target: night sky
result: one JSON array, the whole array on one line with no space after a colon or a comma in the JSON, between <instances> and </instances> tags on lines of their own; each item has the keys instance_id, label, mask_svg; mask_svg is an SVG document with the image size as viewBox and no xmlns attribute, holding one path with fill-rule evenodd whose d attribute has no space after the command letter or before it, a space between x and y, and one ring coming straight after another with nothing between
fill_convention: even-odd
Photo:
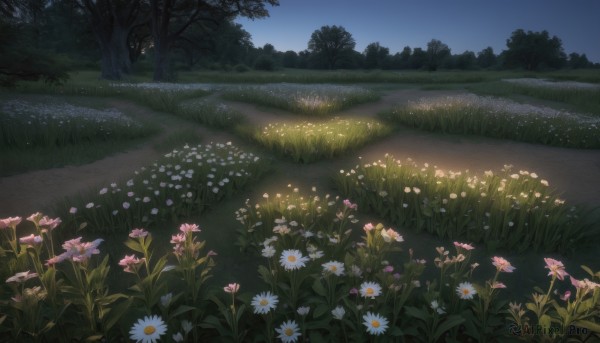
<instances>
[{"instance_id":1,"label":"night sky","mask_svg":"<svg viewBox=\"0 0 600 343\"><path fill-rule=\"evenodd\" d=\"M496 54L506 49L506 41L514 30L521 28L527 31L548 31L550 35L560 37L565 53L585 53L591 62L600 62L600 1L595 0L409 0L280 0L280 7L269 7L270 17L252 21L245 18L236 19L252 36L255 47L260 47L269 42L279 51L293 50L298 51L306 49L312 32L325 25L341 25L352 34L356 42L356 50L362 52L369 43L378 42L393 53L401 51L405 46L426 48L426 44L432 39L438 39L449 46L453 54L459 54L467 50L477 53L490 45Z\"/></svg>"}]
</instances>

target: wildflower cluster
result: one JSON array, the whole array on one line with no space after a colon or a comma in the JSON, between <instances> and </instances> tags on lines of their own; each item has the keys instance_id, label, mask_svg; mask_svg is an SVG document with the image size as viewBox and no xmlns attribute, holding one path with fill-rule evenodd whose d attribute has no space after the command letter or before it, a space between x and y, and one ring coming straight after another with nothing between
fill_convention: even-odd
<instances>
[{"instance_id":1,"label":"wildflower cluster","mask_svg":"<svg viewBox=\"0 0 600 343\"><path fill-rule=\"evenodd\" d=\"M573 249L587 237L595 235L594 230L588 230L591 226L587 210L570 206L553 194L548 182L533 172L522 170L516 172L507 164L499 174L487 170L483 175L473 175L465 171L445 171L426 163L421 167L409 158L405 163L387 155L385 160L358 165L348 171L341 170L336 180L339 190L346 196L356 198L359 205L373 209L378 214L399 225L433 233L441 237L459 237L475 242L482 242L493 247L504 247L520 251L531 248L536 250L564 252Z\"/></svg>"},{"instance_id":2,"label":"wildflower cluster","mask_svg":"<svg viewBox=\"0 0 600 343\"><path fill-rule=\"evenodd\" d=\"M598 118L583 114L553 109L548 107L517 103L510 100L470 94L435 98L424 98L379 114L385 119L402 124L427 130L458 134L473 134L498 138L503 138L573 148L600 148L600 141L598 137L600 130L600 123Z\"/></svg>"},{"instance_id":3,"label":"wildflower cluster","mask_svg":"<svg viewBox=\"0 0 600 343\"><path fill-rule=\"evenodd\" d=\"M250 102L284 109L292 112L320 116L325 116L356 104L377 100L378 96L373 92L363 88L354 86L344 86L321 84L322 85L282 84L268 84L257 86L244 86L236 88L225 89L224 96L229 99Z\"/></svg>"},{"instance_id":4,"label":"wildflower cluster","mask_svg":"<svg viewBox=\"0 0 600 343\"><path fill-rule=\"evenodd\" d=\"M275 152L290 158L296 162L307 163L326 158L332 158L353 149L361 147L368 142L387 135L392 131L378 120L371 119L347 119L335 118L324 122L278 123L270 124L259 131L254 132L252 138L262 145Z\"/></svg>"},{"instance_id":5,"label":"wildflower cluster","mask_svg":"<svg viewBox=\"0 0 600 343\"><path fill-rule=\"evenodd\" d=\"M174 150L152 165L135 172L134 176L124 183L113 182L107 187L101 188L98 193L85 199L83 197L76 202L66 204L64 212L69 212L68 219L78 223L86 222L93 229L100 229L110 231L120 230L143 225L150 226L158 222L202 212L208 207L222 199L230 196L251 182L261 177L266 167L259 156L242 151L230 143L222 144L213 144L193 146L186 145L180 150Z\"/></svg>"}]
</instances>

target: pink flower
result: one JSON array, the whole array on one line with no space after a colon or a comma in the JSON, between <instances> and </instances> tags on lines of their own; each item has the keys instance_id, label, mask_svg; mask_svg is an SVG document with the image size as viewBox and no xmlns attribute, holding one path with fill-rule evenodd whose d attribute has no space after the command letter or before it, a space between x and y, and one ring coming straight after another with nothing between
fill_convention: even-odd
<instances>
[{"instance_id":1,"label":"pink flower","mask_svg":"<svg viewBox=\"0 0 600 343\"><path fill-rule=\"evenodd\" d=\"M506 288L506 285L502 284L504 283L498 282L493 282L495 283L491 284L491 288L493 289Z\"/></svg>"},{"instance_id":2,"label":"pink flower","mask_svg":"<svg viewBox=\"0 0 600 343\"><path fill-rule=\"evenodd\" d=\"M41 236L34 236L32 233L31 235L23 237L20 238L19 241L21 244L26 244L33 247L34 246L41 244L42 242L43 241Z\"/></svg>"},{"instance_id":3,"label":"pink flower","mask_svg":"<svg viewBox=\"0 0 600 343\"><path fill-rule=\"evenodd\" d=\"M194 224L182 224L179 229L180 231L184 233L193 232L200 232L198 225Z\"/></svg>"},{"instance_id":4,"label":"pink flower","mask_svg":"<svg viewBox=\"0 0 600 343\"><path fill-rule=\"evenodd\" d=\"M123 267L125 272L134 273L137 268L138 265L143 263L145 262L145 258L140 259L136 257L136 256L132 254L133 255L125 255L125 257L124 258L120 260L119 265Z\"/></svg>"},{"instance_id":5,"label":"pink flower","mask_svg":"<svg viewBox=\"0 0 600 343\"><path fill-rule=\"evenodd\" d=\"M218 255L215 251L211 250L207 253L207 256L212 257L212 256L216 256Z\"/></svg>"},{"instance_id":6,"label":"pink flower","mask_svg":"<svg viewBox=\"0 0 600 343\"><path fill-rule=\"evenodd\" d=\"M503 272L511 273L512 272L516 269L515 267L511 266L510 262L501 257L496 256L492 258L492 264L496 267L498 271Z\"/></svg>"},{"instance_id":7,"label":"pink flower","mask_svg":"<svg viewBox=\"0 0 600 343\"><path fill-rule=\"evenodd\" d=\"M64 254L64 259L70 259L75 262L84 262L88 259L94 254L99 254L99 250L97 248L104 239L97 239L92 242L81 242L82 237L78 237L78 238L67 241L62 245L66 252Z\"/></svg>"},{"instance_id":8,"label":"pink flower","mask_svg":"<svg viewBox=\"0 0 600 343\"><path fill-rule=\"evenodd\" d=\"M45 216L39 220L39 226L44 227L44 228L52 231L54 229L62 222L60 218L51 219L46 216Z\"/></svg>"},{"instance_id":9,"label":"pink flower","mask_svg":"<svg viewBox=\"0 0 600 343\"><path fill-rule=\"evenodd\" d=\"M17 273L13 276L8 278L6 281L6 283L12 282L21 283L25 282L27 280L38 276L38 274L36 273L30 273L30 271L25 271L27 272L21 272Z\"/></svg>"},{"instance_id":10,"label":"pink flower","mask_svg":"<svg viewBox=\"0 0 600 343\"><path fill-rule=\"evenodd\" d=\"M240 285L236 283L231 283L227 285L229 286L224 287L224 291L227 293L232 293L234 294L238 292Z\"/></svg>"},{"instance_id":11,"label":"pink flower","mask_svg":"<svg viewBox=\"0 0 600 343\"><path fill-rule=\"evenodd\" d=\"M148 234L149 233L142 228L134 228L129 235L129 237L134 238L146 237Z\"/></svg>"},{"instance_id":12,"label":"pink flower","mask_svg":"<svg viewBox=\"0 0 600 343\"><path fill-rule=\"evenodd\" d=\"M474 248L472 245L464 243L454 242L454 245L455 247L464 249L468 251L471 250L475 249Z\"/></svg>"},{"instance_id":13,"label":"pink flower","mask_svg":"<svg viewBox=\"0 0 600 343\"><path fill-rule=\"evenodd\" d=\"M569 300L571 296L571 292L569 291L567 291L563 294L565 295L560 296L560 299L564 301L568 301Z\"/></svg>"},{"instance_id":14,"label":"pink flower","mask_svg":"<svg viewBox=\"0 0 600 343\"><path fill-rule=\"evenodd\" d=\"M392 229L390 228L390 229L381 231L381 235L385 242L390 242L394 240L397 242L402 242L404 241L402 236Z\"/></svg>"},{"instance_id":15,"label":"pink flower","mask_svg":"<svg viewBox=\"0 0 600 343\"><path fill-rule=\"evenodd\" d=\"M566 271L564 266L563 263L557 260L550 258L544 258L544 260L546 264L545 268L551 270L548 274L548 276L552 275L552 276L556 277L560 280L564 280L565 276L569 275Z\"/></svg>"},{"instance_id":16,"label":"pink flower","mask_svg":"<svg viewBox=\"0 0 600 343\"><path fill-rule=\"evenodd\" d=\"M51 258L47 260L48 261L44 264L49 267L53 267L55 264L63 262L66 258L66 253L65 253L58 255Z\"/></svg>"},{"instance_id":17,"label":"pink flower","mask_svg":"<svg viewBox=\"0 0 600 343\"><path fill-rule=\"evenodd\" d=\"M349 201L351 200L346 199L344 201L343 199L343 204L348 208L355 210L357 210L357 204L353 204Z\"/></svg>"},{"instance_id":18,"label":"pink flower","mask_svg":"<svg viewBox=\"0 0 600 343\"><path fill-rule=\"evenodd\" d=\"M386 266L383 270L383 272L388 273L390 273L394 271L394 270L393 266L390 265Z\"/></svg>"},{"instance_id":19,"label":"pink flower","mask_svg":"<svg viewBox=\"0 0 600 343\"><path fill-rule=\"evenodd\" d=\"M371 223L367 223L363 228L366 232L368 232L374 229L375 228Z\"/></svg>"},{"instance_id":20,"label":"pink flower","mask_svg":"<svg viewBox=\"0 0 600 343\"><path fill-rule=\"evenodd\" d=\"M0 219L0 229L3 229L9 227L15 228L22 220L22 218L17 216L18 217L10 217L2 219Z\"/></svg>"},{"instance_id":21,"label":"pink flower","mask_svg":"<svg viewBox=\"0 0 600 343\"><path fill-rule=\"evenodd\" d=\"M359 292L357 288L352 288L351 290L350 288L349 294L353 295L357 295Z\"/></svg>"},{"instance_id":22,"label":"pink flower","mask_svg":"<svg viewBox=\"0 0 600 343\"><path fill-rule=\"evenodd\" d=\"M37 212L35 213L30 215L27 219L27 220L32 222L36 224L38 224L40 219L43 217L43 214L39 212Z\"/></svg>"},{"instance_id":23,"label":"pink flower","mask_svg":"<svg viewBox=\"0 0 600 343\"><path fill-rule=\"evenodd\" d=\"M178 245L185 243L186 239L185 235L183 234L178 234L176 235L172 235L172 237L170 243Z\"/></svg>"}]
</instances>

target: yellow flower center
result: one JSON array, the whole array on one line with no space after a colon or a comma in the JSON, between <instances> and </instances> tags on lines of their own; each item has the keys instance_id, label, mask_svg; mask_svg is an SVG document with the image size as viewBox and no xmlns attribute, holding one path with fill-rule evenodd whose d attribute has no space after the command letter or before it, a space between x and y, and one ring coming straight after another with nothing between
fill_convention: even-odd
<instances>
[{"instance_id":1,"label":"yellow flower center","mask_svg":"<svg viewBox=\"0 0 600 343\"><path fill-rule=\"evenodd\" d=\"M287 328L284 330L284 334L289 337L291 337L293 334L294 333L292 329L291 328Z\"/></svg>"},{"instance_id":2,"label":"yellow flower center","mask_svg":"<svg viewBox=\"0 0 600 343\"><path fill-rule=\"evenodd\" d=\"M296 262L296 257L292 255L291 255L287 257L287 260L292 263Z\"/></svg>"},{"instance_id":3,"label":"yellow flower center","mask_svg":"<svg viewBox=\"0 0 600 343\"><path fill-rule=\"evenodd\" d=\"M333 264L330 268L330 269L332 272L336 272L337 271L337 267L334 265Z\"/></svg>"},{"instance_id":4,"label":"yellow flower center","mask_svg":"<svg viewBox=\"0 0 600 343\"><path fill-rule=\"evenodd\" d=\"M149 325L145 327L143 331L144 331L144 334L149 335L153 334L156 330L155 326Z\"/></svg>"},{"instance_id":5,"label":"yellow flower center","mask_svg":"<svg viewBox=\"0 0 600 343\"><path fill-rule=\"evenodd\" d=\"M462 290L462 292L464 295L468 295L470 293L469 289L465 288Z\"/></svg>"},{"instance_id":6,"label":"yellow flower center","mask_svg":"<svg viewBox=\"0 0 600 343\"><path fill-rule=\"evenodd\" d=\"M262 306L264 306L268 305L268 300L264 299L263 298L260 302L261 307Z\"/></svg>"},{"instance_id":7,"label":"yellow flower center","mask_svg":"<svg viewBox=\"0 0 600 343\"><path fill-rule=\"evenodd\" d=\"M378 328L380 325L379 321L375 320L372 320L371 324L374 328Z\"/></svg>"},{"instance_id":8,"label":"yellow flower center","mask_svg":"<svg viewBox=\"0 0 600 343\"><path fill-rule=\"evenodd\" d=\"M369 295L373 295L374 293L374 289L372 288L367 288L366 290L366 294Z\"/></svg>"}]
</instances>

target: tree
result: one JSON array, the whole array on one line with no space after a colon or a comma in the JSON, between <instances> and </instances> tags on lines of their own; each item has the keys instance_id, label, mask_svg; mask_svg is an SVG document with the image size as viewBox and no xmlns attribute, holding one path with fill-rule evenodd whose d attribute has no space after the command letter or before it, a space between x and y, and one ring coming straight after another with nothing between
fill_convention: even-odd
<instances>
[{"instance_id":1,"label":"tree","mask_svg":"<svg viewBox=\"0 0 600 343\"><path fill-rule=\"evenodd\" d=\"M519 29L512 33L511 37L507 41L508 50L506 50L505 61L508 67L521 67L527 70L537 70L542 66L554 68L560 68L566 60L561 41L558 37L554 36L551 39L547 31L538 32L526 31Z\"/></svg>"},{"instance_id":2,"label":"tree","mask_svg":"<svg viewBox=\"0 0 600 343\"><path fill-rule=\"evenodd\" d=\"M365 59L365 63L364 67L368 69L383 68L389 68L389 48L384 47L380 46L379 42L375 42L368 45L364 51Z\"/></svg>"},{"instance_id":3,"label":"tree","mask_svg":"<svg viewBox=\"0 0 600 343\"><path fill-rule=\"evenodd\" d=\"M50 54L34 47L31 31L28 31L24 23L12 22L7 22L2 18L0 18L0 86L11 86L20 80L36 81L40 79L50 83L60 83L68 78L67 70L63 63L57 60Z\"/></svg>"},{"instance_id":4,"label":"tree","mask_svg":"<svg viewBox=\"0 0 600 343\"><path fill-rule=\"evenodd\" d=\"M448 46L439 40L433 39L427 44L427 66L430 71L436 71L446 57L450 56L451 51Z\"/></svg>"},{"instance_id":5,"label":"tree","mask_svg":"<svg viewBox=\"0 0 600 343\"><path fill-rule=\"evenodd\" d=\"M298 60L298 55L295 51L289 50L284 53L283 57L282 62L284 68L294 68L297 66Z\"/></svg>"},{"instance_id":6,"label":"tree","mask_svg":"<svg viewBox=\"0 0 600 343\"><path fill-rule=\"evenodd\" d=\"M569 56L568 66L571 68L575 69L584 68L589 68L591 65L586 55L586 54L579 55L578 53L570 53Z\"/></svg>"},{"instance_id":7,"label":"tree","mask_svg":"<svg viewBox=\"0 0 600 343\"><path fill-rule=\"evenodd\" d=\"M324 26L313 32L308 43L308 49L313 54L324 61L327 68L333 70L343 57L351 56L356 43L351 34L341 26L337 26Z\"/></svg>"},{"instance_id":8,"label":"tree","mask_svg":"<svg viewBox=\"0 0 600 343\"><path fill-rule=\"evenodd\" d=\"M141 0L76 0L76 4L89 15L92 28L101 52L101 77L105 79L114 80L118 80L122 78L123 74L129 74L132 70L130 51L128 40L133 28L144 23L147 19L144 13L146 3Z\"/></svg>"},{"instance_id":9,"label":"tree","mask_svg":"<svg viewBox=\"0 0 600 343\"><path fill-rule=\"evenodd\" d=\"M497 59L496 55L495 55L492 47L488 47L480 51L477 55L477 62L480 68L489 68L495 65L497 60Z\"/></svg>"},{"instance_id":10,"label":"tree","mask_svg":"<svg viewBox=\"0 0 600 343\"><path fill-rule=\"evenodd\" d=\"M475 68L477 63L477 59L474 52L470 51L466 51L461 54L457 56L456 57L456 63L455 67L459 69L465 70L469 70Z\"/></svg>"},{"instance_id":11,"label":"tree","mask_svg":"<svg viewBox=\"0 0 600 343\"><path fill-rule=\"evenodd\" d=\"M172 46L193 23L214 23L241 15L252 19L269 16L264 4L275 6L279 5L279 0L217 0L213 1L207 0L149 0L151 25L154 48L154 73L153 80L158 81L163 81L169 77L169 53Z\"/></svg>"},{"instance_id":12,"label":"tree","mask_svg":"<svg viewBox=\"0 0 600 343\"><path fill-rule=\"evenodd\" d=\"M427 63L427 52L425 51L421 48L414 48L410 60L410 67L414 69L420 69L424 67Z\"/></svg>"}]
</instances>

